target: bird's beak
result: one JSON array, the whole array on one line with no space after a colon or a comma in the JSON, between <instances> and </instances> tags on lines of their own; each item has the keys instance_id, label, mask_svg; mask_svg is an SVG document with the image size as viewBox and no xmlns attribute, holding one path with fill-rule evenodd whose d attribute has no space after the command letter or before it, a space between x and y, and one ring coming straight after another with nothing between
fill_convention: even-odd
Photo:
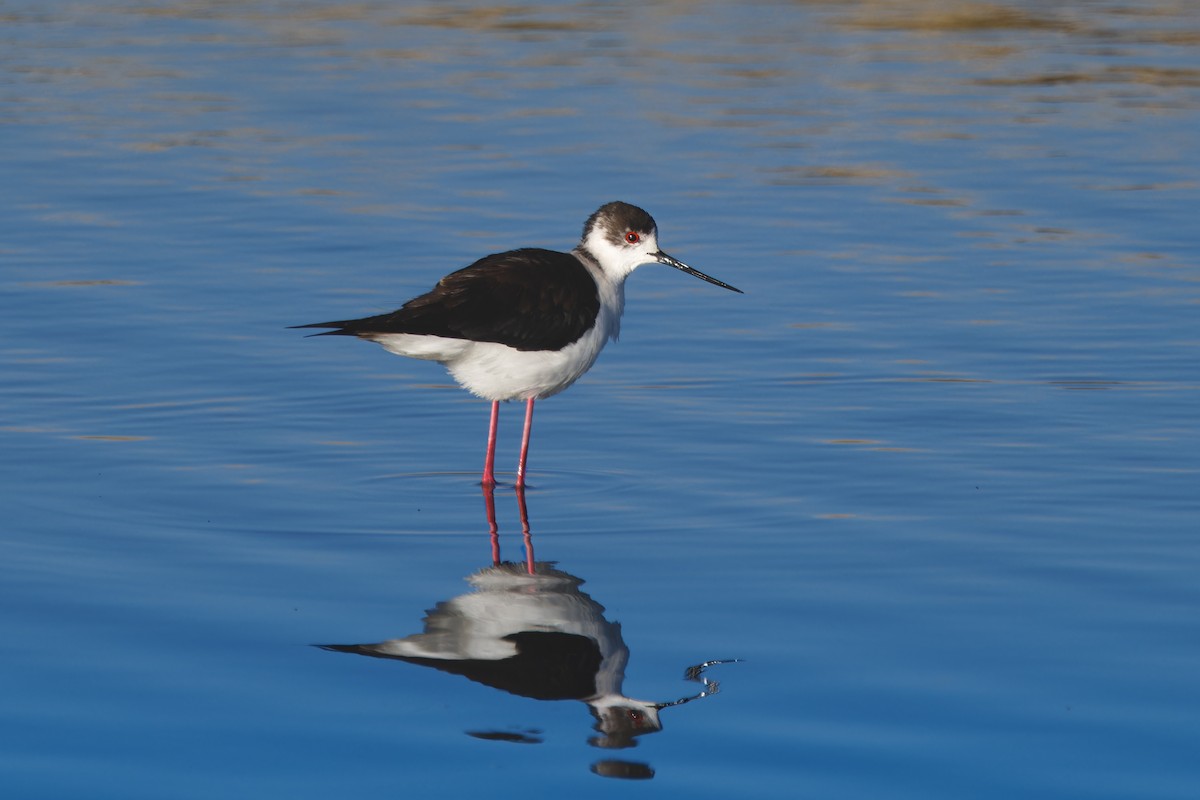
<instances>
[{"instance_id":1,"label":"bird's beak","mask_svg":"<svg viewBox=\"0 0 1200 800\"><path fill-rule=\"evenodd\" d=\"M741 290L703 273L675 259L664 252L660 250L650 255L659 263L673 267L693 276L720 287L739 293L743 293Z\"/></svg>"}]
</instances>

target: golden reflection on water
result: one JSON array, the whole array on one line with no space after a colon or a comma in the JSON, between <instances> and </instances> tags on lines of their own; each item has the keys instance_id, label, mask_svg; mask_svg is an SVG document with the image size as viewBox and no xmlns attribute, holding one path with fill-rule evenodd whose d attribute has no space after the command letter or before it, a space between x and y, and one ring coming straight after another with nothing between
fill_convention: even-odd
<instances>
[{"instance_id":1,"label":"golden reflection on water","mask_svg":"<svg viewBox=\"0 0 1200 800\"><path fill-rule=\"evenodd\" d=\"M1049 41L1036 35L1050 33L1108 45L1156 44L1183 48L1200 42L1200 21L1194 4L1166 0L1093 8L1086 6L1031 10L1025 4L952 0L877 0L765 4L778 26L769 30L757 24L720 29L723 42L746 45L742 50L706 46L714 32L702 24L674 25L738 12L737 2L666 3L620 15L592 3L532 5L447 3L439 4L225 2L221 0L189 0L182 2L135 6L114 6L30 16L12 12L5 16L6 22L29 24L47 21L81 24L131 17L238 22L247 36L260 36L275 46L326 47L343 57L351 46L360 57L442 61L446 56L434 42L422 42L421 29L432 28L481 34L480 44L493 35L546 44L555 50L583 57L611 52L635 53L639 66L653 61L714 65L712 87L734 80L739 84L776 83L796 78L794 70L773 62L774 49L783 46L832 53L838 45L820 37L812 23L853 31L912 34L912 38L856 38L848 44L867 53L901 55L907 50L920 60L973 61L1002 65L1007 59L1022 59ZM1030 76L1000 76L976 79L983 85L1035 85L1096 81L1140 82L1160 86L1196 86L1197 69L1131 65L1104 69L1094 73L1058 70ZM123 74L126 79L179 77L178 70L139 64L134 58L107 56L81 65L26 65L18 68L45 80ZM373 30L390 29L388 47L360 47L358 28L345 23L365 23ZM568 63L544 50L520 59L521 68L553 67ZM246 43L229 32L189 35L191 41ZM166 44L151 37L137 42L149 46ZM592 33L612 34L613 40L587 38ZM646 46L639 38L649 33L656 45ZM1003 38L1015 33L1035 34L1034 38ZM615 65L607 59L596 66L606 71ZM1142 19L1155 21L1155 27L1134 24ZM206 101L220 103L225 99L217 95ZM693 45L675 49L660 45Z\"/></svg>"},{"instance_id":2,"label":"golden reflection on water","mask_svg":"<svg viewBox=\"0 0 1200 800\"><path fill-rule=\"evenodd\" d=\"M65 158L92 154L97 147L117 147L153 170L162 156L206 150L208 172L187 172L188 188L305 197L336 212L376 216L412 215L422 203L398 198L395 186L364 197L348 180L286 180L311 162L359 162L358 168L396 175L432 172L424 181L504 170L517 176L541 157L587 159L607 146L608 133L586 134L610 109L595 106L597 86L628 87L619 112L631 127L663 128L707 143L688 153L705 183L690 191L719 197L730 180L750 176L762 189L860 187L884 193L884 202L930 209L946 218L977 217L991 222L971 235L982 251L1091 236L1066 224L1014 225L996 230L1002 217L1031 214L1005 197L949 184L946 165L873 144L913 143L926 154L945 144L971 146L973 156L1036 171L1036 165L1072 154L1071 131L1125 130L1145 115L1195 112L1200 71L1189 58L1200 37L1200 5L1169 0L1042 7L1031 3L962 0L859 0L858 2L666 2L646 7L594 4L180 2L53 7L37 14L7 13L0 44L11 52L0 128L8 121L51 125L59 131L54 147ZM387 122L335 116L327 127L308 125L332 112L304 105L310 83L319 82L322 98L340 89L370 92ZM1175 181L1131 179L1101 172L1084 176L1078 190L1180 193L1196 188L1186 175ZM65 226L122 227L130 222L113 211L51 206L40 211L41 220ZM1194 148L1184 138L1140 144L1126 139L1130 158L1186 159ZM57 26L82 46L28 47L22 32L31 26ZM457 191L465 198L507 199L513 191L472 180ZM408 144L414 119L454 137ZM296 105L288 114L257 114L262 97L287 97ZM361 167L367 147L395 162ZM245 80L226 80L226 59L236 59ZM492 237L496 231L471 229L464 236ZM737 150L760 154L746 165Z\"/></svg>"},{"instance_id":3,"label":"golden reflection on water","mask_svg":"<svg viewBox=\"0 0 1200 800\"><path fill-rule=\"evenodd\" d=\"M449 4L224 2L213 0L47 11L38 18L9 13L12 30L46 21L116 32L122 17L198 21L206 25L183 31L184 43L225 44L232 50L269 46L313 51L297 80L314 70L341 81L367 69L399 88L420 88L494 96L514 83L526 90L588 81L627 82L641 94L652 90L642 75L674 71L681 99L698 110L681 114L652 94L641 113L679 127L727 125L762 129L766 146L785 147L822 137L844 135L849 119L824 130L814 122L839 120L839 104L852 103L855 94L880 94L885 107L904 97L979 92L978 102L1006 102L1006 90L1054 88L1053 103L1094 102L1128 106L1129 94L1094 94L1096 89L1140 86L1169 92L1200 87L1200 68L1157 62L1200 41L1200 17L1194 4L1166 0L1095 7L1071 5L1042 9L1027 4L950 0L865 0L861 2L780 3L745 8L746 25L728 25L742 16L737 2L666 3L616 14L598 4ZM172 133L133 137L127 147L150 154L183 147L242 149L288 146L326 147L333 143L251 128L193 127L185 119L239 108L237 86L227 93L170 91L172 84L192 78L179 64L155 63L170 54L176 30L158 35L139 31L122 54L85 48L59 50L52 59L21 59L11 68L28 83L69 83L136 93L142 115L170 115L181 123ZM904 178L906 171L887 164L846 162L817 165L782 164L764 180L783 185L813 181L877 181ZM919 114L887 121L913 137L939 139L979 135ZM533 102L508 109L505 114L536 119L595 113L556 91L549 106ZM836 64L842 58L942 68L880 71L871 81ZM494 39L529 43L523 52L505 51L489 69ZM409 77L404 66L413 62L444 63L448 69ZM487 125L488 119L459 108L446 117L468 125ZM1178 107L1195 107L1195 95L1176 91L1168 100ZM836 103L815 102L810 88L838 96ZM1079 46L1069 61L1038 58ZM18 102L15 114L38 114L39 104ZM1157 92L1144 98L1147 107L1168 101ZM930 199L911 202L956 205L958 199ZM1127 63L1106 63L1104 47ZM787 119L802 121L807 127L786 131ZM192 70L209 71L212 64L196 63ZM1071 96L1072 86L1091 93Z\"/></svg>"}]
</instances>

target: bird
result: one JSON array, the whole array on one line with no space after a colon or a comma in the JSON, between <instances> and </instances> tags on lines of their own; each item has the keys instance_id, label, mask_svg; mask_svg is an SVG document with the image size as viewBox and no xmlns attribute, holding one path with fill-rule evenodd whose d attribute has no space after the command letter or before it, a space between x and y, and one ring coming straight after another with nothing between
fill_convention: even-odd
<instances>
[{"instance_id":1,"label":"bird","mask_svg":"<svg viewBox=\"0 0 1200 800\"><path fill-rule=\"evenodd\" d=\"M492 404L482 484L486 489L496 487L494 464L500 401L525 400L525 418L515 487L524 490L534 402L561 393L591 368L607 341L617 339L625 303L624 285L631 272L644 263L664 264L732 292L743 292L672 257L659 247L657 222L641 207L618 201L602 205L585 222L579 244L569 252L527 247L488 255L442 278L432 290L411 300L395 311L362 318L292 326L296 328L330 329L312 336L349 335L377 343L393 354L440 362L463 388Z\"/></svg>"}]
</instances>

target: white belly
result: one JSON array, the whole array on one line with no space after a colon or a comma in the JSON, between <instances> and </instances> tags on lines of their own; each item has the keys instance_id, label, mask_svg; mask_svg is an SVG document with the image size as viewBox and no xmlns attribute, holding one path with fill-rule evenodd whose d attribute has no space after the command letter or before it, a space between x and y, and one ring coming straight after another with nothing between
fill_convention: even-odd
<instances>
[{"instance_id":1,"label":"white belly","mask_svg":"<svg viewBox=\"0 0 1200 800\"><path fill-rule=\"evenodd\" d=\"M392 353L441 362L459 384L475 395L488 400L540 399L551 396L566 389L591 367L608 339L603 325L597 325L561 351L522 351L502 344L487 342L475 342L425 335L389 334L371 337Z\"/></svg>"}]
</instances>

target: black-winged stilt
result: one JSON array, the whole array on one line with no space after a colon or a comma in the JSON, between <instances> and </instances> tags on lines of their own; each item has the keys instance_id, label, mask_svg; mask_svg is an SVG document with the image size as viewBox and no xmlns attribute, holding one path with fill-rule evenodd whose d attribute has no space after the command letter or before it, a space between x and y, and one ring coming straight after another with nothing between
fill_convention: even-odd
<instances>
[{"instance_id":1,"label":"black-winged stilt","mask_svg":"<svg viewBox=\"0 0 1200 800\"><path fill-rule=\"evenodd\" d=\"M624 305L624 282L637 266L647 263L665 264L728 290L742 292L669 256L658 247L656 222L645 210L619 201L602 206L585 221L581 242L569 253L529 247L490 255L441 279L432 291L411 300L395 311L370 317L297 326L301 328L332 328L320 335L351 335L378 343L391 353L440 362L462 387L492 403L483 485L495 486L494 459L500 400L525 399L526 409L516 486L524 488L534 401L564 391L591 367L608 340L617 338Z\"/></svg>"}]
</instances>

